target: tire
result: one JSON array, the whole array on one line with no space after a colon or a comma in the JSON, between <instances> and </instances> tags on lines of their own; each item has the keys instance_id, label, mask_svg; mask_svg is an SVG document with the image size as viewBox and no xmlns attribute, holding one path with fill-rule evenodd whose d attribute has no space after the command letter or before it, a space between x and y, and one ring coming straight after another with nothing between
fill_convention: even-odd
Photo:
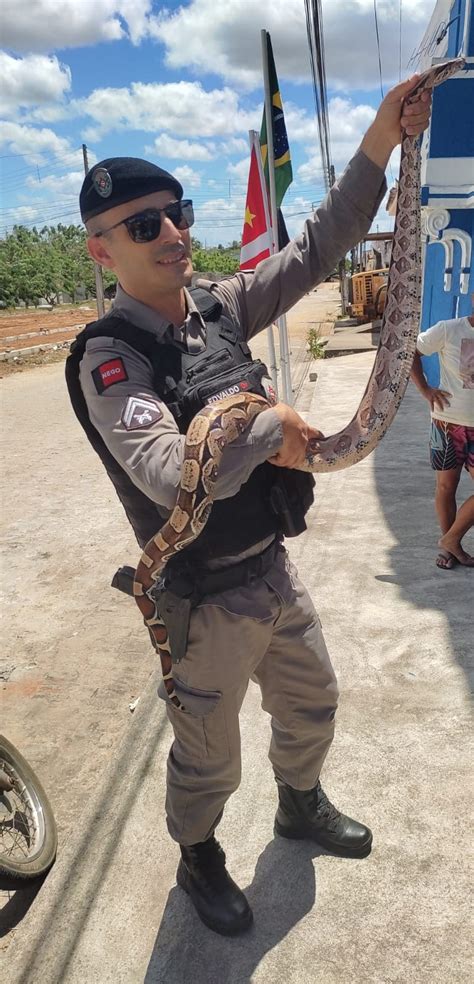
<instances>
[{"instance_id":1,"label":"tire","mask_svg":"<svg viewBox=\"0 0 474 984\"><path fill-rule=\"evenodd\" d=\"M44 789L34 771L21 754L4 736L0 735L0 766L3 792L0 788L0 888L20 888L44 876L54 863L57 849L57 831L53 813ZM13 857L7 854L9 836L8 831L12 829L22 832L33 830L35 843L31 842L28 853L24 857ZM14 805L12 792L20 799L16 789L21 789L21 798L34 821L31 825L26 822L28 818L26 813L19 813L17 809L12 812ZM7 777L14 778L14 787L12 791L5 789ZM20 816L19 827L14 826ZM26 835L23 842L29 846Z\"/></svg>"}]
</instances>

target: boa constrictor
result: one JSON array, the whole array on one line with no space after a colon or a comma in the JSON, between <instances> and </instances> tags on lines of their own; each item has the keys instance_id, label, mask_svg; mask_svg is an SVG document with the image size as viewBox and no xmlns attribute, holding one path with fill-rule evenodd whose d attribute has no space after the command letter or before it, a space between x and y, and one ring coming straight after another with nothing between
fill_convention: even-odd
<instances>
[{"instance_id":1,"label":"boa constrictor","mask_svg":"<svg viewBox=\"0 0 474 984\"><path fill-rule=\"evenodd\" d=\"M402 142L398 194L393 245L388 280L387 298L381 328L380 341L371 375L357 412L349 424L337 434L308 444L306 462L302 470L313 472L333 471L345 468L365 458L376 446L391 424L405 392L414 356L419 325L421 298L420 160L420 139L403 133ZM270 405L258 395L244 394L226 398L202 409L193 419L187 431L179 492L176 504L167 522L145 547L136 570L134 596L160 658L164 682L170 703L182 711L186 710L175 692L172 674L172 662L167 630L157 613L153 592L166 562L198 537L207 522L213 503L213 492L224 447L246 430L254 417ZM460 69L464 62L460 59L436 66L423 74L406 101L411 102L423 91L435 87Z\"/></svg>"}]
</instances>

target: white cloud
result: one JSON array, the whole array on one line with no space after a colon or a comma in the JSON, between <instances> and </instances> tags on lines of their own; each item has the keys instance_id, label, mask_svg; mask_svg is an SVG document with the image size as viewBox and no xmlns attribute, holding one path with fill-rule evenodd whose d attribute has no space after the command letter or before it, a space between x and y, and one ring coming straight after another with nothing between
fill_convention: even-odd
<instances>
[{"instance_id":1,"label":"white cloud","mask_svg":"<svg viewBox=\"0 0 474 984\"><path fill-rule=\"evenodd\" d=\"M312 207L312 201L301 196L296 196L293 200L290 205L282 205L282 211L284 216L287 229L290 238L294 238L302 232L305 221L309 218L313 211Z\"/></svg>"},{"instance_id":2,"label":"white cloud","mask_svg":"<svg viewBox=\"0 0 474 984\"><path fill-rule=\"evenodd\" d=\"M53 200L32 206L20 206L10 209L0 217L0 230L3 235L15 225L35 226L40 229L45 225L56 225L61 222L67 225L72 224L81 224L81 220L77 197L73 199L63 199L59 201Z\"/></svg>"},{"instance_id":3,"label":"white cloud","mask_svg":"<svg viewBox=\"0 0 474 984\"><path fill-rule=\"evenodd\" d=\"M29 3L18 0L2 0L2 40L5 47L15 51L49 51L53 48L74 47L92 44L103 41L113 41L128 36L135 45L146 35L148 28L148 16L152 7L152 0L35 0Z\"/></svg>"},{"instance_id":4,"label":"white cloud","mask_svg":"<svg viewBox=\"0 0 474 984\"><path fill-rule=\"evenodd\" d=\"M69 140L59 137L49 128L39 128L6 121L0 121L0 147L4 147L10 154L24 155L27 163L36 164L43 164L46 154L48 158L54 157L67 157L71 165L74 158L81 159L80 152L72 149Z\"/></svg>"},{"instance_id":5,"label":"white cloud","mask_svg":"<svg viewBox=\"0 0 474 984\"><path fill-rule=\"evenodd\" d=\"M378 232L393 231L394 225L394 218L387 213L385 206L387 199L386 195L376 215L372 224L371 229L374 232Z\"/></svg>"},{"instance_id":6,"label":"white cloud","mask_svg":"<svg viewBox=\"0 0 474 984\"><path fill-rule=\"evenodd\" d=\"M145 152L151 154L155 154L161 157L173 159L203 161L211 161L215 156L215 149L212 145L208 145L197 143L193 143L187 140L175 139L166 134L160 134L155 140L152 146L145 147Z\"/></svg>"},{"instance_id":7,"label":"white cloud","mask_svg":"<svg viewBox=\"0 0 474 984\"><path fill-rule=\"evenodd\" d=\"M196 207L196 224L193 230L193 234L208 245L224 244L240 237L243 229L245 202L245 195L231 199L221 198L212 199Z\"/></svg>"},{"instance_id":8,"label":"white cloud","mask_svg":"<svg viewBox=\"0 0 474 984\"><path fill-rule=\"evenodd\" d=\"M31 54L24 58L15 58L0 50L0 112L5 116L15 115L19 109L42 106L46 109L47 104L61 100L71 87L71 73L69 67L59 63L56 57Z\"/></svg>"},{"instance_id":9,"label":"white cloud","mask_svg":"<svg viewBox=\"0 0 474 984\"><path fill-rule=\"evenodd\" d=\"M220 155L229 156L236 154L249 153L249 142L243 138L236 137L232 137L222 142L218 146L218 151Z\"/></svg>"},{"instance_id":10,"label":"white cloud","mask_svg":"<svg viewBox=\"0 0 474 984\"><path fill-rule=\"evenodd\" d=\"M336 96L329 101L329 121L332 139L336 141L359 140L374 118L376 110L371 106L362 104L354 105L349 99Z\"/></svg>"},{"instance_id":11,"label":"white cloud","mask_svg":"<svg viewBox=\"0 0 474 984\"><path fill-rule=\"evenodd\" d=\"M199 74L209 73L210 68L226 80L248 89L261 87L261 53L260 30L264 28L270 31L279 78L297 81L310 79L310 68L304 7L302 0L259 0L258 4L249 4L249 0L228 0L218 6L214 0L193 0L175 10L167 9L150 19L149 32L166 46L166 63L173 69L185 67ZM323 23L328 83L343 90L354 87L373 89L378 85L378 69L373 0L323 0ZM398 80L398 47L399 5L391 0L378 0L378 11L384 80L386 84ZM403 0L403 65L422 36L433 8L434 0Z\"/></svg>"},{"instance_id":12,"label":"white cloud","mask_svg":"<svg viewBox=\"0 0 474 984\"><path fill-rule=\"evenodd\" d=\"M77 170L58 175L52 174L38 178L32 175L27 178L26 185L42 193L51 192L56 198L76 196L77 199L84 179L84 171Z\"/></svg>"},{"instance_id":13,"label":"white cloud","mask_svg":"<svg viewBox=\"0 0 474 984\"><path fill-rule=\"evenodd\" d=\"M351 100L337 96L330 100L328 105L331 143L333 162L337 174L345 167L359 145L364 134L374 117L375 113L373 107L362 104L354 105ZM314 142L306 147L309 159L298 168L297 175L301 182L322 185L322 169L318 138L315 126Z\"/></svg>"},{"instance_id":14,"label":"white cloud","mask_svg":"<svg viewBox=\"0 0 474 984\"><path fill-rule=\"evenodd\" d=\"M250 161L250 152L248 152L246 157L245 157L236 163L229 163L226 170L229 175L231 175L237 183L246 184L248 180Z\"/></svg>"},{"instance_id":15,"label":"white cloud","mask_svg":"<svg viewBox=\"0 0 474 984\"><path fill-rule=\"evenodd\" d=\"M71 104L66 102L59 103L40 106L25 112L21 116L22 122L41 123L53 123L71 118Z\"/></svg>"},{"instance_id":16,"label":"white cloud","mask_svg":"<svg viewBox=\"0 0 474 984\"><path fill-rule=\"evenodd\" d=\"M243 88L261 88L261 52L260 29L265 28L271 33L279 77L296 81L309 80L310 72L304 5L301 0L259 0L258 5L246 0L227 0L222 5L213 0L190 0L186 5L165 7L155 14L158 4L152 0L35 0L31 3L2 0L2 36L5 47L16 52L50 51L54 48L75 47L129 38L135 45L149 36L164 44L168 67L190 69L200 76L212 72ZM323 20L328 84L347 91L350 87L375 88L379 82L375 32L373 0L323 0ZM398 32L399 4L391 0L378 0L378 17L380 30L384 81L386 85L398 78ZM419 42L433 10L434 0L403 0L403 65Z\"/></svg>"},{"instance_id":17,"label":"white cloud","mask_svg":"<svg viewBox=\"0 0 474 984\"><path fill-rule=\"evenodd\" d=\"M25 224L38 220L38 217L42 215L41 208L33 206L19 206L19 207L9 212L7 222L12 225L17 224Z\"/></svg>"},{"instance_id":18,"label":"white cloud","mask_svg":"<svg viewBox=\"0 0 474 984\"><path fill-rule=\"evenodd\" d=\"M308 116L306 111L290 102L284 103L284 112L288 138L290 145L295 142L304 142L309 141L314 142L318 140L318 131L316 119L314 115Z\"/></svg>"},{"instance_id":19,"label":"white cloud","mask_svg":"<svg viewBox=\"0 0 474 984\"><path fill-rule=\"evenodd\" d=\"M186 189L199 187L201 183L201 175L186 164L182 166L174 169L173 174L183 186L185 195L187 194Z\"/></svg>"},{"instance_id":20,"label":"white cloud","mask_svg":"<svg viewBox=\"0 0 474 984\"><path fill-rule=\"evenodd\" d=\"M264 0L250 6L241 0L228 0L220 5L213 0L192 0L192 2L173 11L168 9L150 20L150 33L166 45L166 63L172 68L188 67L199 73L213 71L228 80L250 89L261 84L261 50L260 29L265 28L271 32L274 49L280 51L284 41L285 70L300 78L308 73L308 58L301 64L301 41L304 36L304 5L298 0ZM186 37L186 45L182 44L182 37Z\"/></svg>"},{"instance_id":21,"label":"white cloud","mask_svg":"<svg viewBox=\"0 0 474 984\"><path fill-rule=\"evenodd\" d=\"M128 88L106 88L94 90L87 98L73 101L70 110L78 115L90 117L95 123L87 132L87 139L96 139L110 131L127 129L155 132L158 126L172 133L185 133L190 137L226 136L249 128L255 116L240 109L237 94L228 87L206 91L199 82L180 82L174 83L147 83L135 82Z\"/></svg>"}]
</instances>

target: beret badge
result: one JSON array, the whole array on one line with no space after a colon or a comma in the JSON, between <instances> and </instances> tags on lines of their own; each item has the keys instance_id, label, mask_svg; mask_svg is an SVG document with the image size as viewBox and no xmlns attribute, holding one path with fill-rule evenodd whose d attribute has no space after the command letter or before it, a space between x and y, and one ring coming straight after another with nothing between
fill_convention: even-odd
<instances>
[{"instance_id":1,"label":"beret badge","mask_svg":"<svg viewBox=\"0 0 474 984\"><path fill-rule=\"evenodd\" d=\"M112 192L112 179L108 171L104 168L97 168L92 175L92 183L97 193L103 198L108 198Z\"/></svg>"}]
</instances>

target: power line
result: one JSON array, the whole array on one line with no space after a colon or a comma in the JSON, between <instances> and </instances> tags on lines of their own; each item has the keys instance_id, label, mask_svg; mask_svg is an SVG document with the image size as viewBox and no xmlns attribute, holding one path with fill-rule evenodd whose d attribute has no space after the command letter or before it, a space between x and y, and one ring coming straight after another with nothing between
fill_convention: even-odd
<instances>
[{"instance_id":1,"label":"power line","mask_svg":"<svg viewBox=\"0 0 474 984\"><path fill-rule=\"evenodd\" d=\"M378 55L379 73L381 95L383 101L384 97L383 80L381 53L380 39L378 23L377 8L377 4L376 0L373 0L374 10L374 16L377 46ZM401 28L402 6L402 0L399 0L399 25L400 29L399 46L399 75L401 80ZM391 164L389 161L389 167L392 183L395 181Z\"/></svg>"},{"instance_id":2,"label":"power line","mask_svg":"<svg viewBox=\"0 0 474 984\"><path fill-rule=\"evenodd\" d=\"M29 190L32 189L37 193L41 189L41 185L49 179L53 178L58 180L72 173L71 165L59 164L55 169L54 165L48 172L42 174L36 175L32 172L24 174L23 177L13 176L1 179L1 187L5 193L15 194L21 189ZM78 166L77 173L80 173Z\"/></svg>"},{"instance_id":3,"label":"power line","mask_svg":"<svg viewBox=\"0 0 474 984\"><path fill-rule=\"evenodd\" d=\"M382 78L382 73L381 54L378 21L376 0L373 0L374 12L375 27L377 44L379 69L380 85L382 99L384 98L384 94Z\"/></svg>"},{"instance_id":4,"label":"power line","mask_svg":"<svg viewBox=\"0 0 474 984\"><path fill-rule=\"evenodd\" d=\"M23 167L17 167L11 177L16 177L30 171L36 172L38 168L54 167L61 162L81 154L80 148L74 148L64 154L57 155L49 153L44 162L38 162L24 165ZM18 155L7 155L2 159L7 159L9 156L14 157L27 157L36 156L44 158L46 152L31 150Z\"/></svg>"},{"instance_id":5,"label":"power line","mask_svg":"<svg viewBox=\"0 0 474 984\"><path fill-rule=\"evenodd\" d=\"M399 0L399 82L401 82L402 66L402 0Z\"/></svg>"},{"instance_id":6,"label":"power line","mask_svg":"<svg viewBox=\"0 0 474 984\"><path fill-rule=\"evenodd\" d=\"M45 217L39 216L34 219L30 218L24 221L4 221L0 227L1 231L5 233L14 226L20 226L28 228L54 224L65 217L78 216L78 207L65 211L54 212ZM201 216L199 210L196 210L196 225L201 227L220 228L234 228L242 223L242 213L240 207L233 212L224 215L225 221L221 223L216 220L216 216ZM321 200L316 202L307 200L307 203L302 203L303 207L292 210L285 208L285 218L290 219L312 213L317 206L321 204Z\"/></svg>"},{"instance_id":7,"label":"power line","mask_svg":"<svg viewBox=\"0 0 474 984\"><path fill-rule=\"evenodd\" d=\"M53 202L49 202L42 200L37 200L37 201L20 204L3 208L0 208L0 215L9 212L15 212L24 207L31 208L38 206L42 206L46 209L55 208L59 205L58 201ZM75 197L67 197L61 204L68 206L77 200Z\"/></svg>"},{"instance_id":8,"label":"power line","mask_svg":"<svg viewBox=\"0 0 474 984\"><path fill-rule=\"evenodd\" d=\"M313 89L318 127L320 150L325 186L327 191L331 183L331 160L329 122L323 34L322 25L322 13L320 0L305 0L305 6L307 33L310 56L311 70L313 82Z\"/></svg>"}]
</instances>

